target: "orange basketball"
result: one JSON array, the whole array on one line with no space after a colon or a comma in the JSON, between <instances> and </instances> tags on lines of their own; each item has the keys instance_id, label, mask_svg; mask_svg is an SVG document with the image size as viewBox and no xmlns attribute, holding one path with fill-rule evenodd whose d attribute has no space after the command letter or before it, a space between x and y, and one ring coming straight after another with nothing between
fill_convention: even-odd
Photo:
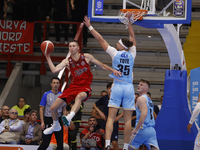
<instances>
[{"instance_id":1,"label":"orange basketball","mask_svg":"<svg viewBox=\"0 0 200 150\"><path fill-rule=\"evenodd\" d=\"M50 41L48 40L46 40L42 42L40 47L42 52L45 54L49 54L49 53L53 52L54 48L54 44Z\"/></svg>"}]
</instances>

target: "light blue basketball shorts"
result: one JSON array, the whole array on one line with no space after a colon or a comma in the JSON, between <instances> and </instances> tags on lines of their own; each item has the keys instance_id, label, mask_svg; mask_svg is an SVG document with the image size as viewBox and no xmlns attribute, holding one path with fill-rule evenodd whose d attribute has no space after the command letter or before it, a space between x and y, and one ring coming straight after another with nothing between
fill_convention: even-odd
<instances>
[{"instance_id":1,"label":"light blue basketball shorts","mask_svg":"<svg viewBox=\"0 0 200 150\"><path fill-rule=\"evenodd\" d=\"M108 105L108 107L112 107L119 108L122 104L122 106L124 109L125 110L134 110L134 102L135 98L134 87L132 83L121 82L119 81L114 81L111 91L111 95Z\"/></svg>"},{"instance_id":2,"label":"light blue basketball shorts","mask_svg":"<svg viewBox=\"0 0 200 150\"><path fill-rule=\"evenodd\" d=\"M144 143L150 150L150 146L154 146L155 147L159 150L158 142L157 141L156 132L154 128L152 127L146 127L142 129L138 129L140 130L135 134L132 134L130 138L129 144L129 148L130 147L134 149L138 149L140 146L140 145Z\"/></svg>"}]
</instances>

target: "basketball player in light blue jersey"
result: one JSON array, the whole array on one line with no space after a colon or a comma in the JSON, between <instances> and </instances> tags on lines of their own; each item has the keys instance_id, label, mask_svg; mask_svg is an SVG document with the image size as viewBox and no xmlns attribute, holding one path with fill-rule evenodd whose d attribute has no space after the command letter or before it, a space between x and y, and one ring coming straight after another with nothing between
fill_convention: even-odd
<instances>
[{"instance_id":1,"label":"basketball player in light blue jersey","mask_svg":"<svg viewBox=\"0 0 200 150\"><path fill-rule=\"evenodd\" d=\"M112 60L112 67L117 70L121 72L123 74L120 76L116 77L112 74L109 76L114 79L114 83L111 90L111 95L108 106L109 107L109 111L108 118L106 123L105 148L107 150L111 149L110 148L110 143L111 135L113 131L113 122L118 120L116 119L116 115L121 104L122 104L123 110L124 108L123 115L125 124L124 129L124 145L123 150L128 150L129 136L130 138L131 132L131 121L132 113L134 109L134 88L132 82L133 82L133 78L132 76L133 72L134 60L136 56L136 43L135 38L134 31L130 22L131 13L130 12L127 16L129 20L129 25L128 29L129 33L129 39L124 38L119 40L117 44L117 49L113 47L111 47L103 37L92 27L90 23L90 19L86 16L85 15L84 22L84 23L88 28L92 34L98 41L101 45L104 50L111 56Z\"/></svg>"},{"instance_id":2,"label":"basketball player in light blue jersey","mask_svg":"<svg viewBox=\"0 0 200 150\"><path fill-rule=\"evenodd\" d=\"M156 132L154 128L155 124L155 122L153 114L154 106L152 101L147 95L148 89L149 91L150 83L146 80L141 80L138 86L137 91L139 95L139 96L136 103L136 127L132 130L132 134L130 138L129 146L129 150L137 150L140 146L140 145L144 143L148 148L150 150L159 150L156 134Z\"/></svg>"},{"instance_id":3,"label":"basketball player in light blue jersey","mask_svg":"<svg viewBox=\"0 0 200 150\"><path fill-rule=\"evenodd\" d=\"M191 116L189 123L187 126L187 129L190 134L191 130L190 130L192 126L200 112L200 91L199 93L199 97L196 105ZM195 140L194 146L194 150L200 150L200 130L199 130Z\"/></svg>"}]
</instances>

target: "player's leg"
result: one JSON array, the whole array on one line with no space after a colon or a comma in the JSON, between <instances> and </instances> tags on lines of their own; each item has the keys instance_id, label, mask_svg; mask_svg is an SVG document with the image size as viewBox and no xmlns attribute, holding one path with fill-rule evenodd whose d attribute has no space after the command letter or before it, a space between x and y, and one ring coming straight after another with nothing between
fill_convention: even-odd
<instances>
[{"instance_id":1,"label":"player's leg","mask_svg":"<svg viewBox=\"0 0 200 150\"><path fill-rule=\"evenodd\" d=\"M132 119L131 121L132 113L134 111L130 110L124 110L124 116L123 114L125 126L124 127L124 148L122 148L127 150L128 148L128 144L130 139L132 126Z\"/></svg>"},{"instance_id":2,"label":"player's leg","mask_svg":"<svg viewBox=\"0 0 200 150\"><path fill-rule=\"evenodd\" d=\"M65 104L66 106L66 102L60 98L57 98L54 102L50 108L51 113L53 121L53 125L50 127L46 129L45 129L43 133L46 135L53 133L55 131L59 131L61 130L61 126L58 121L58 109L64 106Z\"/></svg>"},{"instance_id":3,"label":"player's leg","mask_svg":"<svg viewBox=\"0 0 200 150\"><path fill-rule=\"evenodd\" d=\"M122 106L124 110L124 114L123 116L125 125L124 128L124 145L123 149L127 150L128 148L129 139L131 135L132 125L132 121L131 119L134 108L134 101L135 97L134 93L134 89L132 84L123 84L122 87L123 85L123 90L124 92Z\"/></svg>"},{"instance_id":4,"label":"player's leg","mask_svg":"<svg viewBox=\"0 0 200 150\"><path fill-rule=\"evenodd\" d=\"M74 105L72 106L70 114L69 114L66 116L62 116L63 124L67 126L69 126L72 119L78 111L80 109L82 101L86 99L88 95L89 92L81 92L76 96Z\"/></svg>"},{"instance_id":5,"label":"player's leg","mask_svg":"<svg viewBox=\"0 0 200 150\"><path fill-rule=\"evenodd\" d=\"M121 104L121 102L123 94L123 90L121 88L121 84L120 84L116 82L114 82L114 83L111 90L111 94L108 106L109 107L109 111L108 118L106 124L106 129L105 134L106 132L105 139L105 144L106 150L109 150L110 144L111 135L113 131L113 122L115 121L116 115Z\"/></svg>"},{"instance_id":6,"label":"player's leg","mask_svg":"<svg viewBox=\"0 0 200 150\"><path fill-rule=\"evenodd\" d=\"M108 118L106 124L105 141L106 139L105 144L106 144L105 147L111 146L110 145L110 143L111 135L113 131L113 124L115 120L117 112L118 112L118 108L110 107L109 110Z\"/></svg>"},{"instance_id":7,"label":"player's leg","mask_svg":"<svg viewBox=\"0 0 200 150\"><path fill-rule=\"evenodd\" d=\"M59 98L57 98L50 108L52 119L53 117L53 121L58 121L58 109L59 109L65 105L66 105L66 103L63 99Z\"/></svg>"}]
</instances>

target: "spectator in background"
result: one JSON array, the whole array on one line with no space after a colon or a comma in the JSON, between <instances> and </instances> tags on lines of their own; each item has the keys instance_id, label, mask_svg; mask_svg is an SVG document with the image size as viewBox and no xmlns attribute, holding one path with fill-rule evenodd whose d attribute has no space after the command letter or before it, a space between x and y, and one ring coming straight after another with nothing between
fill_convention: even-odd
<instances>
[{"instance_id":1,"label":"spectator in background","mask_svg":"<svg viewBox=\"0 0 200 150\"><path fill-rule=\"evenodd\" d=\"M163 98L163 94L160 99L160 104L158 106L159 110L159 112L162 106Z\"/></svg>"},{"instance_id":2,"label":"spectator in background","mask_svg":"<svg viewBox=\"0 0 200 150\"><path fill-rule=\"evenodd\" d=\"M108 92L104 90L102 91L101 92L101 97L106 96L104 95L108 95Z\"/></svg>"},{"instance_id":3,"label":"spectator in background","mask_svg":"<svg viewBox=\"0 0 200 150\"><path fill-rule=\"evenodd\" d=\"M40 6L39 8L39 12L38 21L47 21L51 20L51 13L52 7L53 5L52 0L40 0L39 3L40 1L39 6ZM42 23L38 23L37 26L36 34L36 38L38 43L41 43L43 35L42 36L43 31L42 28L43 24ZM49 29L50 29L49 24L47 24L46 31L46 39L48 39Z\"/></svg>"},{"instance_id":4,"label":"spectator in background","mask_svg":"<svg viewBox=\"0 0 200 150\"><path fill-rule=\"evenodd\" d=\"M70 0L72 12L72 21L77 22L83 22L85 14L86 16L87 14L88 4L88 0ZM87 46L87 42L88 30L86 26L84 26L83 29L83 45L86 46ZM76 25L73 25L73 37L75 37L77 30L77 29Z\"/></svg>"},{"instance_id":5,"label":"spectator in background","mask_svg":"<svg viewBox=\"0 0 200 150\"><path fill-rule=\"evenodd\" d=\"M12 11L13 9L12 13L13 11L12 16L12 20L24 20L24 0L11 0L12 4Z\"/></svg>"},{"instance_id":6,"label":"spectator in background","mask_svg":"<svg viewBox=\"0 0 200 150\"><path fill-rule=\"evenodd\" d=\"M80 134L80 139L82 144L82 148L81 146L80 150L98 150L102 149L104 144L103 143L105 137L104 132L104 130L99 127L101 126L97 126L97 122L95 118L96 117L91 116L90 118L89 116L88 122L89 128L85 128ZM83 139L94 139L96 143L96 147L91 147L90 145L86 145L91 142L84 142L85 140ZM94 146L93 144L92 146Z\"/></svg>"},{"instance_id":7,"label":"spectator in background","mask_svg":"<svg viewBox=\"0 0 200 150\"><path fill-rule=\"evenodd\" d=\"M75 128L75 126L71 120L70 125L70 127L65 126L63 124L63 150L69 150L70 149L68 141L69 139L68 140L69 137L69 133L68 135L69 127L71 131L72 130L76 129ZM57 148L57 144L56 139L54 133L51 138L50 145L48 145L53 147L53 150L56 150Z\"/></svg>"},{"instance_id":8,"label":"spectator in background","mask_svg":"<svg viewBox=\"0 0 200 150\"><path fill-rule=\"evenodd\" d=\"M19 104L14 106L10 109L16 109L18 112L18 116L19 118L23 118L24 116L24 110L28 108L31 108L30 105L26 104L26 102L25 98L21 97L20 99L19 97L18 103Z\"/></svg>"},{"instance_id":9,"label":"spectator in background","mask_svg":"<svg viewBox=\"0 0 200 150\"><path fill-rule=\"evenodd\" d=\"M53 120L51 114L50 108L51 106L57 98L58 97L61 95L61 92L58 91L60 84L60 79L56 77L53 77L51 80L51 85L52 89L51 90L44 93L41 100L40 105L39 103L40 109L40 113L41 127L44 131L45 128L49 128L53 124ZM63 150L63 133L62 122L61 118L62 112L65 114L66 114L66 106L61 107L63 108L58 109L59 123L61 124L61 128L59 131L55 131L54 133L56 137L58 145L57 150ZM46 135L43 136L43 141L41 145L39 146L38 150L43 150L47 149L50 143L51 138L52 134L53 133Z\"/></svg>"},{"instance_id":10,"label":"spectator in background","mask_svg":"<svg viewBox=\"0 0 200 150\"><path fill-rule=\"evenodd\" d=\"M37 118L38 112L35 110L31 110L30 115L30 122L27 122L27 123L23 125L23 127L22 131L20 135L20 144L29 145L38 145L38 142L41 140L42 136L42 130L40 126L37 122Z\"/></svg>"},{"instance_id":11,"label":"spectator in background","mask_svg":"<svg viewBox=\"0 0 200 150\"><path fill-rule=\"evenodd\" d=\"M154 105L154 112L153 113L155 121L159 112L159 109L157 105ZM151 95L151 93L149 92L147 92L148 97L152 100Z\"/></svg>"},{"instance_id":12,"label":"spectator in background","mask_svg":"<svg viewBox=\"0 0 200 150\"><path fill-rule=\"evenodd\" d=\"M70 10L69 5L69 1L67 0L55 0L54 3L54 7L53 20L56 21L68 21L68 18ZM68 44L68 38L69 28L69 24L61 24L61 28L62 26L64 30L64 36L65 44ZM55 25L56 39L56 43L60 43L60 33L61 29L60 28L60 24L53 24Z\"/></svg>"},{"instance_id":13,"label":"spectator in background","mask_svg":"<svg viewBox=\"0 0 200 150\"><path fill-rule=\"evenodd\" d=\"M0 20L2 20L6 19L7 15L7 0L0 0Z\"/></svg>"},{"instance_id":14,"label":"spectator in background","mask_svg":"<svg viewBox=\"0 0 200 150\"><path fill-rule=\"evenodd\" d=\"M9 113L9 119L6 119L1 122L0 127L0 144L17 144L19 141L20 137L20 133L22 130L22 128L23 122L18 119L18 113L16 109L11 109Z\"/></svg>"},{"instance_id":15,"label":"spectator in background","mask_svg":"<svg viewBox=\"0 0 200 150\"><path fill-rule=\"evenodd\" d=\"M23 124L27 123L28 121L29 123L30 113L31 109L29 108L28 108L24 110L24 115Z\"/></svg>"},{"instance_id":16,"label":"spectator in background","mask_svg":"<svg viewBox=\"0 0 200 150\"><path fill-rule=\"evenodd\" d=\"M80 109L78 111L72 119L72 121L75 127L75 129L71 130L70 128L69 131L69 135L70 139L69 142L71 143L68 143L72 146L69 146L73 149L71 150L76 150L77 148L77 143L76 138L79 128L81 122L83 109L84 108L84 104L82 101ZM68 104L66 108L67 108L68 113L69 113L71 109L75 102L76 101L73 101L69 104Z\"/></svg>"},{"instance_id":17,"label":"spectator in background","mask_svg":"<svg viewBox=\"0 0 200 150\"><path fill-rule=\"evenodd\" d=\"M94 106L91 113L91 116L94 116L96 119L98 124L100 125L102 120L101 116L98 114L98 113L94 108ZM108 95L107 91L103 90L102 92L101 90L101 94L100 97L102 97L106 95ZM98 106L99 110L102 111L103 111L103 106Z\"/></svg>"},{"instance_id":18,"label":"spectator in background","mask_svg":"<svg viewBox=\"0 0 200 150\"><path fill-rule=\"evenodd\" d=\"M108 105L111 93L111 91L112 83L108 83L107 85L107 89L108 95L106 95L102 97L97 101L93 104L93 106L97 112L98 112L102 119L101 124L100 123L101 128L105 130L105 128L109 112L109 108L107 107ZM118 112L115 120L113 124L113 131L111 136L111 140L114 150L118 150L119 149L118 144L118 126L119 128L118 122L123 115L123 113L119 115L118 116ZM99 110L98 106L103 106L103 111ZM119 110L118 111L119 113Z\"/></svg>"},{"instance_id":19,"label":"spectator in background","mask_svg":"<svg viewBox=\"0 0 200 150\"><path fill-rule=\"evenodd\" d=\"M0 123L4 120L9 118L9 112L10 108L8 106L4 105L1 109L2 115L0 118Z\"/></svg>"}]
</instances>

